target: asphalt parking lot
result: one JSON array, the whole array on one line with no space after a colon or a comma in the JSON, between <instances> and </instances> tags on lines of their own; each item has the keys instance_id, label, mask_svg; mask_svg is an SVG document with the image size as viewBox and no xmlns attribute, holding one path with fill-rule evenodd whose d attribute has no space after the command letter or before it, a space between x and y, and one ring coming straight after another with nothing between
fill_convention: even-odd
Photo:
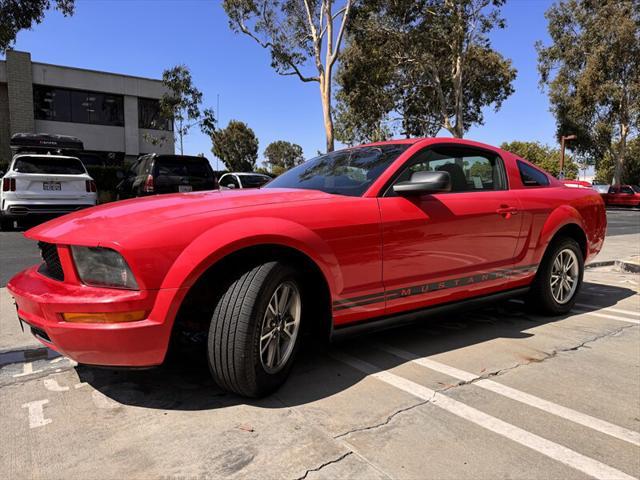
<instances>
[{"instance_id":1,"label":"asphalt parking lot","mask_svg":"<svg viewBox=\"0 0 640 480\"><path fill-rule=\"evenodd\" d=\"M239 478L292 479L346 478L391 479L599 478L622 479L640 478L640 276L608 267L587 269L577 308L567 317L547 318L530 313L517 301L500 303L483 310L428 319L413 326L350 339L325 349L307 343L288 383L273 396L253 402L221 391L211 380L203 357L176 358L160 368L140 371L99 369L79 365L44 348L0 353L0 471L4 478L159 478L168 479ZM32 244L18 240L19 233L2 233L2 275L16 271L38 256ZM639 231L629 212L609 214L609 236L619 238ZM16 315L3 302L1 316Z\"/></svg>"},{"instance_id":2,"label":"asphalt parking lot","mask_svg":"<svg viewBox=\"0 0 640 480\"><path fill-rule=\"evenodd\" d=\"M83 367L50 352L47 357L8 364L0 368L1 468L5 478L412 478L632 478L640 476L640 310L637 274L589 270L576 313L564 318L548 319L529 314L518 302L507 302L486 310L429 320L416 326L352 339L326 350L306 349L285 387L267 399L250 402L217 389L202 362L175 361L159 369L143 371L114 371Z\"/></svg>"}]
</instances>

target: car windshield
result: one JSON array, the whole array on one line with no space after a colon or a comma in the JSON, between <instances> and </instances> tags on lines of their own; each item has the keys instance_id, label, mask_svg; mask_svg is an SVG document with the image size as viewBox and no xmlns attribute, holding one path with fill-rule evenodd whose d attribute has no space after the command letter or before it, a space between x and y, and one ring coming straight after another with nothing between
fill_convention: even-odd
<instances>
[{"instance_id":1,"label":"car windshield","mask_svg":"<svg viewBox=\"0 0 640 480\"><path fill-rule=\"evenodd\" d=\"M243 187L247 188L251 188L260 187L264 185L271 180L269 177L260 175L241 175L240 178Z\"/></svg>"},{"instance_id":2,"label":"car windshield","mask_svg":"<svg viewBox=\"0 0 640 480\"><path fill-rule=\"evenodd\" d=\"M28 156L16 159L13 169L15 172L33 174L55 174L78 175L85 174L86 170L80 160L70 157L32 157Z\"/></svg>"},{"instance_id":3,"label":"car windshield","mask_svg":"<svg viewBox=\"0 0 640 480\"><path fill-rule=\"evenodd\" d=\"M636 193L640 193L640 186L636 185L632 185L631 187L634 192Z\"/></svg>"},{"instance_id":4,"label":"car windshield","mask_svg":"<svg viewBox=\"0 0 640 480\"><path fill-rule=\"evenodd\" d=\"M269 183L263 188L287 188L319 190L328 193L352 196L361 196L392 162L410 146L406 144L387 144L382 146L360 147L333 152L314 158L286 172Z\"/></svg>"}]
</instances>

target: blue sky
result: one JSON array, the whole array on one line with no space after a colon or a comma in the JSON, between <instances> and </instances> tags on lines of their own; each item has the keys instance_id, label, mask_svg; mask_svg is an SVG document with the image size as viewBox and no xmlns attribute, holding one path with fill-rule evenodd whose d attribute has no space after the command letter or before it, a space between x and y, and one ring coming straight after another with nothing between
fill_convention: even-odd
<instances>
[{"instance_id":1,"label":"blue sky","mask_svg":"<svg viewBox=\"0 0 640 480\"><path fill-rule=\"evenodd\" d=\"M222 127L231 119L246 121L260 140L260 160L265 147L272 141L280 139L296 142L302 146L307 158L324 149L324 131L317 83L301 83L295 77L280 77L270 68L269 55L249 38L231 31L220 2L205 0L77 0L76 14L68 19L54 11L49 12L43 23L19 34L14 49L31 52L33 61L73 66L155 78L160 78L164 69L182 63L190 67L196 86L204 92L204 106L216 106L216 96L220 94L220 117ZM513 62L518 71L514 94L505 102L499 112L488 109L485 116L485 125L473 127L466 137L495 145L512 140L536 140L553 145L555 128L546 94L539 89L534 42L538 40L548 41L544 12L551 4L552 0L508 0L503 12L508 28L492 33L493 46ZM212 160L210 139L194 130L186 139L185 153L196 154L202 152Z\"/></svg>"}]
</instances>

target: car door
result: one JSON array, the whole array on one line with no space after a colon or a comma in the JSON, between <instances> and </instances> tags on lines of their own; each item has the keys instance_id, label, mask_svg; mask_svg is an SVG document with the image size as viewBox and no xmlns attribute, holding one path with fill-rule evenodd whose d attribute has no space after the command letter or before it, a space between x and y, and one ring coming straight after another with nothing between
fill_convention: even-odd
<instances>
[{"instance_id":1,"label":"car door","mask_svg":"<svg viewBox=\"0 0 640 480\"><path fill-rule=\"evenodd\" d=\"M629 185L620 186L620 190L618 194L619 204L627 206L633 206L635 201L633 189Z\"/></svg>"},{"instance_id":2,"label":"car door","mask_svg":"<svg viewBox=\"0 0 640 480\"><path fill-rule=\"evenodd\" d=\"M521 219L518 214L519 202L510 194L504 163L497 153L465 146L433 146L420 151L409 160L379 200L381 214L383 253L383 280L386 294L388 314L428 306L432 304L457 300L498 290L507 282L509 269L513 266L516 247L521 231ZM450 192L407 197L396 195L392 188L395 183L409 180L414 172L445 170L450 175L452 188Z\"/></svg>"}]
</instances>

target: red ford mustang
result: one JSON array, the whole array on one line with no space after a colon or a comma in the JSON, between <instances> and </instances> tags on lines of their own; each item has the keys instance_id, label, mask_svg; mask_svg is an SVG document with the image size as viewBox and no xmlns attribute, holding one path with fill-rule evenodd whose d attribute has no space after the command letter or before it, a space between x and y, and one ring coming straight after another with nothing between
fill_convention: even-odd
<instances>
[{"instance_id":1,"label":"red ford mustang","mask_svg":"<svg viewBox=\"0 0 640 480\"><path fill-rule=\"evenodd\" d=\"M602 198L595 190L570 188L509 152L475 142L442 138L401 140L361 146L319 156L283 174L259 190L231 190L165 195L118 202L74 213L29 230L25 236L38 241L45 262L17 274L7 285L17 304L19 317L42 343L84 364L142 367L162 364L171 340L197 333L207 339L208 359L213 376L222 387L246 396L260 396L274 390L284 381L293 362L303 329L336 335L408 321L429 311L463 307L523 294L544 314L564 314L572 308L582 281L584 262L600 252L607 224Z\"/></svg>"}]
</instances>

